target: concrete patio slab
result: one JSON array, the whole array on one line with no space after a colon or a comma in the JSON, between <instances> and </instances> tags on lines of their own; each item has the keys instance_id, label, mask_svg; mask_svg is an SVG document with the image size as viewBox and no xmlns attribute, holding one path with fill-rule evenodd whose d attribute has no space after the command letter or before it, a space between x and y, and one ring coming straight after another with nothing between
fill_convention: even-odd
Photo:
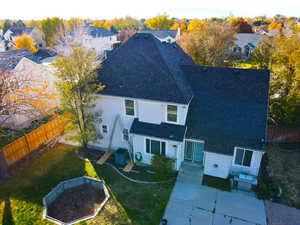
<instances>
[{"instance_id":1,"label":"concrete patio slab","mask_svg":"<svg viewBox=\"0 0 300 225\"><path fill-rule=\"evenodd\" d=\"M225 192L220 190L205 186L201 184L202 179L201 168L197 167L187 166L185 165L182 171L179 172L176 183L171 194L170 199L166 208L164 216L168 221L168 225L266 225L266 220L265 209L263 201L259 200L252 196L237 192Z\"/></svg>"},{"instance_id":2,"label":"concrete patio slab","mask_svg":"<svg viewBox=\"0 0 300 225\"><path fill-rule=\"evenodd\" d=\"M236 193L219 191L217 196L216 213L231 216L236 218L240 218L245 221L263 225L266 225L266 218L265 207L263 201L253 197L239 193Z\"/></svg>"},{"instance_id":3,"label":"concrete patio slab","mask_svg":"<svg viewBox=\"0 0 300 225\"><path fill-rule=\"evenodd\" d=\"M257 225L254 223L246 222L239 219L233 218L232 217L218 214L214 214L213 225Z\"/></svg>"}]
</instances>

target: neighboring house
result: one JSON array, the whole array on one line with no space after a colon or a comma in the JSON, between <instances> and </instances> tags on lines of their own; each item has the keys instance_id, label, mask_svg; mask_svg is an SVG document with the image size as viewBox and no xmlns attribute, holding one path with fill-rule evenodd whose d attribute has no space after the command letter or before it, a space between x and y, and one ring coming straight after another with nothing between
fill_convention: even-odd
<instances>
[{"instance_id":1,"label":"neighboring house","mask_svg":"<svg viewBox=\"0 0 300 225\"><path fill-rule=\"evenodd\" d=\"M22 35L27 35L33 38L36 43L38 48L46 47L45 46L45 42L42 37L42 33L39 28L35 27L13 27L9 29L8 29L3 36L5 40L10 42L9 46L8 47L12 48L13 46L14 39Z\"/></svg>"},{"instance_id":2,"label":"neighboring house","mask_svg":"<svg viewBox=\"0 0 300 225\"><path fill-rule=\"evenodd\" d=\"M46 64L42 64L42 60L45 59L45 54L43 58L41 55L41 50L37 51L38 55L34 54L27 50L9 50L11 51L0 52L0 71L9 71L18 79L24 80L23 78L30 80L30 83L32 80L32 88L37 89L36 85L40 85L48 90L53 95L53 99L49 100L49 104L46 105L50 110L59 104L58 93L55 86L55 82L54 69L50 66ZM9 119L5 122L5 126L12 129L21 129L30 125L33 120L39 119L41 115L37 111L36 114L25 115L22 113L11 115L9 115ZM4 116L7 117L8 115ZM57 98L54 97L57 96Z\"/></svg>"},{"instance_id":3,"label":"neighboring house","mask_svg":"<svg viewBox=\"0 0 300 225\"><path fill-rule=\"evenodd\" d=\"M233 48L233 52L237 53L241 53L245 55L245 57L249 57L253 51L254 49L259 43L264 36L264 35L252 33L238 33L236 36L235 45Z\"/></svg>"},{"instance_id":4,"label":"neighboring house","mask_svg":"<svg viewBox=\"0 0 300 225\"><path fill-rule=\"evenodd\" d=\"M102 123L96 125L98 130L103 134L103 138L89 144L90 147L113 150L125 148L132 152L135 162L150 164L152 157L156 154L161 154L175 160L175 170L179 169L182 162L187 161L198 164L204 167L204 173L213 176L226 178L233 173L244 173L257 175L264 150L263 145L266 134L266 126L268 99L268 92L269 72L265 70L203 67L197 66L187 54L175 43L160 42L150 34L137 33L110 55L102 64L99 74L99 80L106 86L96 104L95 111L102 113Z\"/></svg>"},{"instance_id":5,"label":"neighboring house","mask_svg":"<svg viewBox=\"0 0 300 225\"><path fill-rule=\"evenodd\" d=\"M143 30L138 33L149 33L153 35L159 40L162 42L166 42L171 43L175 42L180 39L180 29L176 30Z\"/></svg>"},{"instance_id":6,"label":"neighboring house","mask_svg":"<svg viewBox=\"0 0 300 225\"><path fill-rule=\"evenodd\" d=\"M114 44L118 43L117 38L117 34L116 34L101 27L98 28L93 26L86 26L88 27L84 27L84 33L80 35L80 39L83 46L87 48L95 50L98 56L104 56L105 52L105 51L109 51L113 50L113 48Z\"/></svg>"}]
</instances>

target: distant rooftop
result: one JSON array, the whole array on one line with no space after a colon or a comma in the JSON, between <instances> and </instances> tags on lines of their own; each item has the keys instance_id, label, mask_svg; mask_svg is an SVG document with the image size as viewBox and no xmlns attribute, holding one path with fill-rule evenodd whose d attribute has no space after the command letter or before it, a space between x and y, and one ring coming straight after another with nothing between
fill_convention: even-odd
<instances>
[{"instance_id":1,"label":"distant rooftop","mask_svg":"<svg viewBox=\"0 0 300 225\"><path fill-rule=\"evenodd\" d=\"M245 46L249 44L252 44L253 46L257 46L261 40L264 36L264 35L252 33L238 33L236 37L235 45L236 44L238 46L242 48Z\"/></svg>"},{"instance_id":2,"label":"distant rooftop","mask_svg":"<svg viewBox=\"0 0 300 225\"><path fill-rule=\"evenodd\" d=\"M8 29L11 31L12 31L12 36L19 36L25 34L30 34L30 32L35 28L33 27L13 27Z\"/></svg>"},{"instance_id":3,"label":"distant rooftop","mask_svg":"<svg viewBox=\"0 0 300 225\"><path fill-rule=\"evenodd\" d=\"M163 39L169 37L175 38L178 32L178 30L141 30L143 31L139 31L139 33L149 33L160 39Z\"/></svg>"},{"instance_id":4,"label":"distant rooftop","mask_svg":"<svg viewBox=\"0 0 300 225\"><path fill-rule=\"evenodd\" d=\"M93 37L95 38L96 37L103 37L112 36L116 35L116 34L110 31L105 29L105 28L100 27L88 26L87 29L88 29L88 33Z\"/></svg>"},{"instance_id":5,"label":"distant rooftop","mask_svg":"<svg viewBox=\"0 0 300 225\"><path fill-rule=\"evenodd\" d=\"M24 49L20 50L13 50L0 52L0 70L13 70L22 58L25 57L33 61L38 63L40 62L38 58L32 53L28 50L27 49Z\"/></svg>"}]
</instances>

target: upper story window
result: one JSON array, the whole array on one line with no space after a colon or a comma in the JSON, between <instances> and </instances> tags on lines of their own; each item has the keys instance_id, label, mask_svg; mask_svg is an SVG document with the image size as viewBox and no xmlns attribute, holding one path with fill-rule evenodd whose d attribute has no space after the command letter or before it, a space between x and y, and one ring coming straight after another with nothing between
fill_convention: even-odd
<instances>
[{"instance_id":1,"label":"upper story window","mask_svg":"<svg viewBox=\"0 0 300 225\"><path fill-rule=\"evenodd\" d=\"M167 105L167 121L170 122L177 123L178 121L178 107L175 105Z\"/></svg>"},{"instance_id":2,"label":"upper story window","mask_svg":"<svg viewBox=\"0 0 300 225\"><path fill-rule=\"evenodd\" d=\"M125 114L129 116L135 116L135 104L134 100L131 100L125 99Z\"/></svg>"},{"instance_id":3,"label":"upper story window","mask_svg":"<svg viewBox=\"0 0 300 225\"><path fill-rule=\"evenodd\" d=\"M107 134L108 132L108 126L106 125L102 125L102 132L103 134Z\"/></svg>"},{"instance_id":4,"label":"upper story window","mask_svg":"<svg viewBox=\"0 0 300 225\"><path fill-rule=\"evenodd\" d=\"M236 148L235 153L235 159L234 163L237 165L248 167L252 166L251 165L252 158L253 154L253 152L252 150L248 150L243 148Z\"/></svg>"}]
</instances>

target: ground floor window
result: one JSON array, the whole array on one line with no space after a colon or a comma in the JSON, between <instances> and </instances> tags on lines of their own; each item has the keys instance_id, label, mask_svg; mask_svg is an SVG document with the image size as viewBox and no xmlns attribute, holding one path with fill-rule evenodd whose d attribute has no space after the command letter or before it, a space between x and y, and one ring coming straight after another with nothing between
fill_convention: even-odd
<instances>
[{"instance_id":1,"label":"ground floor window","mask_svg":"<svg viewBox=\"0 0 300 225\"><path fill-rule=\"evenodd\" d=\"M128 141L129 139L129 130L127 129L123 129L123 139L124 141Z\"/></svg>"},{"instance_id":2,"label":"ground floor window","mask_svg":"<svg viewBox=\"0 0 300 225\"><path fill-rule=\"evenodd\" d=\"M155 140L146 138L146 152L150 154L163 155L165 156L166 154L166 142L162 141Z\"/></svg>"},{"instance_id":3,"label":"ground floor window","mask_svg":"<svg viewBox=\"0 0 300 225\"><path fill-rule=\"evenodd\" d=\"M235 157L235 164L238 165L249 167L251 166L251 163L253 152L252 150L248 150L243 148L236 148Z\"/></svg>"}]
</instances>

